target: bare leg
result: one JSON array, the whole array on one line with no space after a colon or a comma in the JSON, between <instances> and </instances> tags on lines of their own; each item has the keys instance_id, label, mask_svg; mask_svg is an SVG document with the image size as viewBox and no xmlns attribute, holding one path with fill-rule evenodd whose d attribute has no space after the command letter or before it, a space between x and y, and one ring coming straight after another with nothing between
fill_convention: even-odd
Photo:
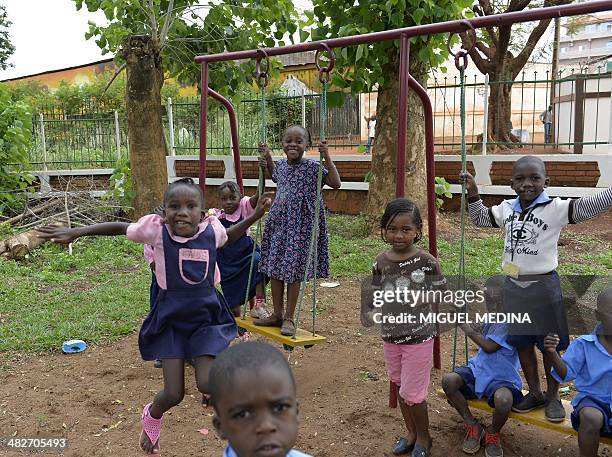
<instances>
[{"instance_id":1,"label":"bare leg","mask_svg":"<svg viewBox=\"0 0 612 457\"><path fill-rule=\"evenodd\" d=\"M503 387L495 391L494 396L494 409L492 419L492 424L488 429L488 433L498 433L507 421L513 402L513 397L511 392L507 387Z\"/></svg>"},{"instance_id":2,"label":"bare leg","mask_svg":"<svg viewBox=\"0 0 612 457\"><path fill-rule=\"evenodd\" d=\"M538 364L534 346L530 345L519 349L519 358L521 366L531 394L538 398L542 397L542 394L538 372Z\"/></svg>"},{"instance_id":3,"label":"bare leg","mask_svg":"<svg viewBox=\"0 0 612 457\"><path fill-rule=\"evenodd\" d=\"M580 454L580 457L597 457L598 448L600 436L600 431L603 425L604 418L602 412L594 408L590 407L586 407L581 409L579 414L580 422L578 433L578 442Z\"/></svg>"},{"instance_id":4,"label":"bare leg","mask_svg":"<svg viewBox=\"0 0 612 457\"><path fill-rule=\"evenodd\" d=\"M559 399L559 387L560 385L558 381L554 379L551 373L552 365L552 361L551 356L547 353L543 353L543 363L545 371L547 384L547 399L550 400L555 399Z\"/></svg>"},{"instance_id":5,"label":"bare leg","mask_svg":"<svg viewBox=\"0 0 612 457\"><path fill-rule=\"evenodd\" d=\"M234 317L240 317L241 315L241 307L240 305L233 308L232 309L232 310Z\"/></svg>"},{"instance_id":6,"label":"bare leg","mask_svg":"<svg viewBox=\"0 0 612 457\"><path fill-rule=\"evenodd\" d=\"M263 280L262 282L256 284L255 289L255 295L256 297L260 297L265 299L265 288Z\"/></svg>"},{"instance_id":7,"label":"bare leg","mask_svg":"<svg viewBox=\"0 0 612 457\"><path fill-rule=\"evenodd\" d=\"M467 402L464 396L459 390L466 385L460 375L456 373L448 373L442 377L442 387L450 403L457 411L468 425L473 425L477 423L477 420L472 415Z\"/></svg>"},{"instance_id":8,"label":"bare leg","mask_svg":"<svg viewBox=\"0 0 612 457\"><path fill-rule=\"evenodd\" d=\"M287 283L287 308L285 314L285 318L293 320L293 318L299 295L301 283L299 282Z\"/></svg>"},{"instance_id":9,"label":"bare leg","mask_svg":"<svg viewBox=\"0 0 612 457\"><path fill-rule=\"evenodd\" d=\"M424 402L407 407L414 423L416 431L416 443L420 445L429 450L431 439L429 432L429 424L427 402L423 401Z\"/></svg>"},{"instance_id":10,"label":"bare leg","mask_svg":"<svg viewBox=\"0 0 612 457\"><path fill-rule=\"evenodd\" d=\"M157 393L149 410L150 415L155 419L160 419L164 413L181 402L184 396L184 359L162 359L162 366L164 381L164 388ZM153 444L145 432L141 437L140 444L141 448L147 453L157 452L159 448L158 443Z\"/></svg>"},{"instance_id":11,"label":"bare leg","mask_svg":"<svg viewBox=\"0 0 612 457\"><path fill-rule=\"evenodd\" d=\"M400 408L407 430L407 434L406 439L409 444L413 444L416 440L417 436L417 431L416 426L412 417L409 406L407 405L399 394L399 385L397 395Z\"/></svg>"},{"instance_id":12,"label":"bare leg","mask_svg":"<svg viewBox=\"0 0 612 457\"><path fill-rule=\"evenodd\" d=\"M285 283L280 280L272 278L271 283L273 306L273 314L272 316L278 319L282 319L283 315L284 305L284 295Z\"/></svg>"}]
</instances>

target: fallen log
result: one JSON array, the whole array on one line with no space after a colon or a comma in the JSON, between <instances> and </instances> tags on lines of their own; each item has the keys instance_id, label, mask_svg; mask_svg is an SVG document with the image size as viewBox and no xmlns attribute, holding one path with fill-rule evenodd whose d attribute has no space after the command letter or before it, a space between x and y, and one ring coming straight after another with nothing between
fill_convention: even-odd
<instances>
[{"instance_id":1,"label":"fallen log","mask_svg":"<svg viewBox=\"0 0 612 457\"><path fill-rule=\"evenodd\" d=\"M24 258L39 246L46 242L46 240L39 238L37 230L31 230L26 232L19 234L0 242L0 257L1 257L11 260L19 260ZM60 223L56 225L65 226L65 224Z\"/></svg>"}]
</instances>

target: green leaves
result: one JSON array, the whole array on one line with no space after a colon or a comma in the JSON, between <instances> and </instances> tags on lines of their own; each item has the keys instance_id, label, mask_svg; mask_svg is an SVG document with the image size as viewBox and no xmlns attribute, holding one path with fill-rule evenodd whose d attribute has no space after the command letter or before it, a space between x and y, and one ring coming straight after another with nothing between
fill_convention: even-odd
<instances>
[{"instance_id":1,"label":"green leaves","mask_svg":"<svg viewBox=\"0 0 612 457\"><path fill-rule=\"evenodd\" d=\"M29 106L21 101L12 102L9 88L5 84L0 84L0 214L16 206L20 193L29 187L33 181L33 177L26 172L29 167L27 156L27 152L30 144L32 132L32 116Z\"/></svg>"}]
</instances>

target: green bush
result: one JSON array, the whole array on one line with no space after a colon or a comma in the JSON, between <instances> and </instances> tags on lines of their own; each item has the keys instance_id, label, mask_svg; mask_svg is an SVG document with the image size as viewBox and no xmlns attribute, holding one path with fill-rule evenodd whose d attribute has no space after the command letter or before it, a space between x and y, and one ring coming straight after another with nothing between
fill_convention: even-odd
<instances>
[{"instance_id":1,"label":"green bush","mask_svg":"<svg viewBox=\"0 0 612 457\"><path fill-rule=\"evenodd\" d=\"M32 116L28 105L22 102L13 102L9 88L5 84L0 84L0 214L14 210L19 202L19 196L28 189L33 181L33 177L26 172L29 168L27 154L32 134Z\"/></svg>"}]
</instances>

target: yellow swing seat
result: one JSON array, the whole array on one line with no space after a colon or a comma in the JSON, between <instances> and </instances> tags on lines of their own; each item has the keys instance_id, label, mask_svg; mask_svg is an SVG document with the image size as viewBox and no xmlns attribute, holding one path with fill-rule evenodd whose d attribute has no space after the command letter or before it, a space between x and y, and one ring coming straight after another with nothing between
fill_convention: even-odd
<instances>
[{"instance_id":1,"label":"yellow swing seat","mask_svg":"<svg viewBox=\"0 0 612 457\"><path fill-rule=\"evenodd\" d=\"M286 347L292 348L302 346L307 348L317 344L325 343L328 339L324 336L318 335L306 330L298 328L295 336L285 336L280 334L280 327L276 327L258 326L253 323L253 318L247 317L246 319L236 318L237 326L251 332L281 343Z\"/></svg>"},{"instance_id":2,"label":"yellow swing seat","mask_svg":"<svg viewBox=\"0 0 612 457\"><path fill-rule=\"evenodd\" d=\"M562 403L566 413L566 417L563 422L554 423L547 420L544 413L544 408L536 409L526 413L517 413L511 410L509 417L522 422L527 423L546 429L566 434L577 435L577 431L573 429L569 418L572 408L569 401L562 399ZM473 408L488 412L492 412L492 408L488 404L486 399L479 399L477 400L468 400L469 406ZM600 437L600 443L612 445L612 438L604 437ZM437 391L439 396L446 399L445 392L441 389ZM525 394L528 392L522 392Z\"/></svg>"}]
</instances>

